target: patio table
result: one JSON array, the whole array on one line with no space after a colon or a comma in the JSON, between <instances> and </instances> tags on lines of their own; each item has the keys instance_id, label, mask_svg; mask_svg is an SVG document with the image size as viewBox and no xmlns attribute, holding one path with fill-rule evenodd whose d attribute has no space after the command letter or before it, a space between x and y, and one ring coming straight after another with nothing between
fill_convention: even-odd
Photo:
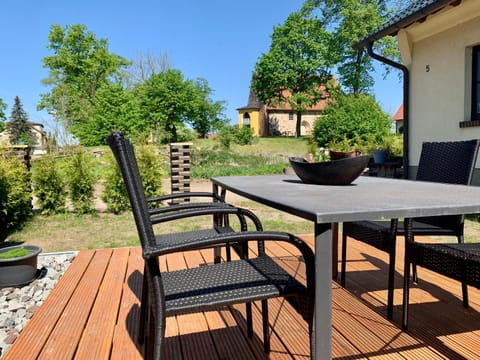
<instances>
[{"instance_id":1,"label":"patio table","mask_svg":"<svg viewBox=\"0 0 480 360\"><path fill-rule=\"evenodd\" d=\"M279 210L313 221L315 238L316 279L315 304L315 352L311 357L315 359L331 359L332 314L331 310L332 292L332 224L348 221L352 221L444 215L480 213L480 187L444 184L406 180L361 176L348 186L328 186L304 184L296 175L262 175L260 176L239 176L215 177L211 179L214 191L223 195L229 191Z\"/></svg>"}]
</instances>

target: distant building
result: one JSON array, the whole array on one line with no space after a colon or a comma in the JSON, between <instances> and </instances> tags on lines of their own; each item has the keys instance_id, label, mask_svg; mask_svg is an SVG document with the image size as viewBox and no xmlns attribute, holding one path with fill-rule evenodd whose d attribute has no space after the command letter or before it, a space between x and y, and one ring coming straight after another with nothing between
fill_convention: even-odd
<instances>
[{"instance_id":1,"label":"distant building","mask_svg":"<svg viewBox=\"0 0 480 360\"><path fill-rule=\"evenodd\" d=\"M403 133L404 115L404 108L403 103L402 103L392 118L395 123L395 133L397 134L401 134Z\"/></svg>"},{"instance_id":2,"label":"distant building","mask_svg":"<svg viewBox=\"0 0 480 360\"><path fill-rule=\"evenodd\" d=\"M283 103L276 106L272 106L268 107L260 101L252 89L250 89L247 105L237 109L238 113L238 121L239 127L247 126L253 129L254 136L295 136L297 119L297 114L288 103ZM301 130L301 135L311 135L314 122L321 114L327 103L327 99L322 99L316 104L302 113Z\"/></svg>"},{"instance_id":3,"label":"distant building","mask_svg":"<svg viewBox=\"0 0 480 360\"><path fill-rule=\"evenodd\" d=\"M47 143L46 138L46 134L43 124L37 123L30 123L34 137L34 143L32 144L33 152L34 154L39 153L43 153L46 151ZM0 132L0 146L6 146L10 145L10 136L7 130Z\"/></svg>"}]
</instances>

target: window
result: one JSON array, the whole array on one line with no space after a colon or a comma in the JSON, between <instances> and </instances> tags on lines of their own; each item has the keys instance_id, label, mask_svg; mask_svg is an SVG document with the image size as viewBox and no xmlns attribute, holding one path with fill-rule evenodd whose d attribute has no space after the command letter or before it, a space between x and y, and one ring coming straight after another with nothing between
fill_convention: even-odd
<instances>
[{"instance_id":1,"label":"window","mask_svg":"<svg viewBox=\"0 0 480 360\"><path fill-rule=\"evenodd\" d=\"M471 120L480 120L480 46L474 46L472 53L472 107Z\"/></svg>"},{"instance_id":2,"label":"window","mask_svg":"<svg viewBox=\"0 0 480 360\"><path fill-rule=\"evenodd\" d=\"M250 127L251 123L250 125L250 117L249 113L244 113L243 118L243 126L248 127Z\"/></svg>"},{"instance_id":3,"label":"window","mask_svg":"<svg viewBox=\"0 0 480 360\"><path fill-rule=\"evenodd\" d=\"M293 112L289 112L289 120L292 121L294 120L294 113Z\"/></svg>"}]
</instances>

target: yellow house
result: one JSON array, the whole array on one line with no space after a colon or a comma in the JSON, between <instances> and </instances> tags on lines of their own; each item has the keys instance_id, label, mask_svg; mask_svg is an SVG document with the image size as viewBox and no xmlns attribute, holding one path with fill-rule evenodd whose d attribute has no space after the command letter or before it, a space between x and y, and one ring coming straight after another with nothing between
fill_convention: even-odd
<instances>
[{"instance_id":1,"label":"yellow house","mask_svg":"<svg viewBox=\"0 0 480 360\"><path fill-rule=\"evenodd\" d=\"M254 136L295 136L296 128L297 115L293 110L288 103L268 107L260 101L252 89L250 89L248 101L247 105L237 109L238 113L238 123L239 127L246 126L252 128ZM301 131L301 135L312 135L313 125L315 121L322 113L327 101L326 99L323 99L302 114Z\"/></svg>"}]
</instances>

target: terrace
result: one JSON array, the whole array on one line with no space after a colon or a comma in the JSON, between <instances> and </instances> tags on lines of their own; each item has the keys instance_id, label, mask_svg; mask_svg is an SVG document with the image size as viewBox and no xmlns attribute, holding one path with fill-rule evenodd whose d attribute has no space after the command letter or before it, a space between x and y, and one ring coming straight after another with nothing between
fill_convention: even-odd
<instances>
[{"instance_id":1,"label":"terrace","mask_svg":"<svg viewBox=\"0 0 480 360\"><path fill-rule=\"evenodd\" d=\"M332 281L333 299L333 358L338 359L413 359L467 359L480 358L480 292L471 288L471 308L462 308L460 284L419 268L420 283L411 290L410 332L402 332L399 326L401 313L401 282L403 241L398 241L397 282L393 323L386 319L386 291L387 255L354 240L350 240L347 289L341 288L336 281ZM3 359L120 359L141 358L141 346L136 342L143 267L140 248L120 248L81 251L44 303L32 318ZM308 337L306 323L284 302L272 300L270 314L272 351L268 356L263 353L262 346L260 311L254 306L255 336L250 340L246 335L244 306L236 306L212 312L179 316L167 320L167 338L165 351L166 359L309 359ZM160 265L170 270L202 264L213 259L210 249L167 256ZM275 245L269 248L270 253L288 266L292 255L286 248ZM313 236L304 236L313 248Z\"/></svg>"}]
</instances>

